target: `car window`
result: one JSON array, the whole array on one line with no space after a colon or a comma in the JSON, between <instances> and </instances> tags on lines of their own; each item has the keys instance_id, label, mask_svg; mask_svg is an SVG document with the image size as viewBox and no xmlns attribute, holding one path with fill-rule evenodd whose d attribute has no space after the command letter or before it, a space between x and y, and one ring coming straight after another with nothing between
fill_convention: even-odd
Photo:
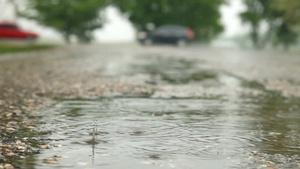
<instances>
[{"instance_id":1,"label":"car window","mask_svg":"<svg viewBox=\"0 0 300 169\"><path fill-rule=\"evenodd\" d=\"M158 28L158 29L157 31L162 34L177 34L175 35L185 34L185 32L186 28L181 26L165 26Z\"/></svg>"},{"instance_id":2,"label":"car window","mask_svg":"<svg viewBox=\"0 0 300 169\"><path fill-rule=\"evenodd\" d=\"M178 26L175 26L171 28L172 32L174 32L176 34L181 34L185 32L186 28Z\"/></svg>"},{"instance_id":3,"label":"car window","mask_svg":"<svg viewBox=\"0 0 300 169\"><path fill-rule=\"evenodd\" d=\"M157 29L157 32L164 34L170 32L170 29L167 27L161 27Z\"/></svg>"},{"instance_id":4,"label":"car window","mask_svg":"<svg viewBox=\"0 0 300 169\"><path fill-rule=\"evenodd\" d=\"M0 25L0 28L15 29L17 29L19 28L15 25Z\"/></svg>"}]
</instances>

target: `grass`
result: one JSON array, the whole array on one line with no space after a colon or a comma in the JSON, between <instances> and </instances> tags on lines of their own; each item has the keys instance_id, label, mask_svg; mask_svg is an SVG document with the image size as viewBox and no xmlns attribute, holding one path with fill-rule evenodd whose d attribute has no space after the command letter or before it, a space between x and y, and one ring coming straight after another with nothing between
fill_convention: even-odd
<instances>
[{"instance_id":1,"label":"grass","mask_svg":"<svg viewBox=\"0 0 300 169\"><path fill-rule=\"evenodd\" d=\"M5 44L0 43L0 54L10 53L23 52L28 51L32 51L48 49L55 47L52 45L41 45L35 44L21 45Z\"/></svg>"}]
</instances>

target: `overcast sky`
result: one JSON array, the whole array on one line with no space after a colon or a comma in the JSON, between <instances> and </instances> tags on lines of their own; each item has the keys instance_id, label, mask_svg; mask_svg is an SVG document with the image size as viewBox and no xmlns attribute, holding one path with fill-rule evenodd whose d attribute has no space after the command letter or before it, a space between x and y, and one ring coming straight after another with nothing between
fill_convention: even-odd
<instances>
[{"instance_id":1,"label":"overcast sky","mask_svg":"<svg viewBox=\"0 0 300 169\"><path fill-rule=\"evenodd\" d=\"M127 42L134 41L135 37L135 31L132 25L127 18L122 17L117 9L109 6L106 10L107 18L108 22L103 26L103 28L95 31L95 37L97 41L102 42ZM238 15L241 11L245 10L245 6L243 5L241 0L229 0L229 4L221 7L222 18L221 20L225 27L225 31L222 36L225 37L234 37L234 36L246 33L248 31L248 27L242 25ZM57 40L63 38L53 29L40 26L35 22L29 21L26 19L17 19L22 28L26 29L30 29L35 31L41 35L45 39L56 37ZM12 6L8 5L6 0L0 0L0 21L7 20L14 20L15 18L12 12Z\"/></svg>"},{"instance_id":2,"label":"overcast sky","mask_svg":"<svg viewBox=\"0 0 300 169\"><path fill-rule=\"evenodd\" d=\"M233 37L237 35L244 34L249 30L248 26L243 25L240 18L239 17L239 13L240 13L246 10L246 8L244 4L243 5L242 0L229 0L229 4L227 5L223 5L220 10L221 10L222 17L221 20L225 27L225 31L224 31L223 35L227 37Z\"/></svg>"}]
</instances>

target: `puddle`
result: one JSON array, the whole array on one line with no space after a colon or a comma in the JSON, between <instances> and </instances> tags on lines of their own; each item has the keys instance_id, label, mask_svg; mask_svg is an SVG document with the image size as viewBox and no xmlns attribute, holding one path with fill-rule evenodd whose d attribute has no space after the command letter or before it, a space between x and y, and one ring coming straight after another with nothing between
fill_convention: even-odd
<instances>
[{"instance_id":1,"label":"puddle","mask_svg":"<svg viewBox=\"0 0 300 169\"><path fill-rule=\"evenodd\" d=\"M141 85L151 84L155 90L147 94L133 93L125 94L112 98L71 99L57 99L58 104L41 113L40 123L35 130L44 134L43 138L52 140L50 149L45 150L39 155L21 161L17 164L25 168L73 168L77 169L90 168L103 168L107 169L128 168L139 168L143 169L160 168L196 169L201 168L217 169L222 168L234 169L247 168L299 168L300 160L300 114L299 101L284 99L278 92L267 90L264 85L254 81L250 81L228 73L209 69L199 60L187 60L174 57L147 56L136 59L126 59L127 63L114 61L99 69L92 67L109 76L120 76L124 79L137 80L142 81ZM246 89L260 91L259 95L251 95L243 93ZM44 162L49 158L54 160Z\"/></svg>"},{"instance_id":2,"label":"puddle","mask_svg":"<svg viewBox=\"0 0 300 169\"><path fill-rule=\"evenodd\" d=\"M300 151L300 129L299 125L300 121L299 109L296 102L285 102L273 100L260 101L249 98L236 100L220 101L216 99L168 99L130 98L118 98L114 99L88 100L66 100L43 113L43 117L37 130L53 132L45 137L55 140L52 145L60 145L50 149L35 157L34 168L105 168L109 169L124 168L201 168L257 168L265 166L291 166L296 167L300 160L298 155ZM48 164L42 162L44 158L60 157L57 164ZM25 161L21 166L27 164Z\"/></svg>"},{"instance_id":3,"label":"puddle","mask_svg":"<svg viewBox=\"0 0 300 169\"><path fill-rule=\"evenodd\" d=\"M207 80L214 80L218 78L218 72L211 70L206 69L199 67L199 61L194 60L188 60L176 58L169 57L151 56L153 57L143 64L134 64L130 66L128 73L143 73L151 75L151 80L147 83L154 84L186 84L196 82L201 82Z\"/></svg>"},{"instance_id":4,"label":"puddle","mask_svg":"<svg viewBox=\"0 0 300 169\"><path fill-rule=\"evenodd\" d=\"M152 54L154 55L136 56L133 60L131 57L131 62L125 59L127 63L119 62L112 62L105 65L97 70L113 76L120 75L130 76L141 75L147 75L150 77L146 82L150 84L158 85L165 84L186 84L196 82L201 82L207 80L214 80L218 78L218 72L208 69L204 68L205 62L203 61L187 59L179 58L175 56L163 56Z\"/></svg>"},{"instance_id":5,"label":"puddle","mask_svg":"<svg viewBox=\"0 0 300 169\"><path fill-rule=\"evenodd\" d=\"M221 70L214 69L208 65L205 61L199 59L195 59L176 56L166 56L153 54L149 55L136 56L130 59L125 59L127 63L123 64L120 62L114 62L101 67L100 71L115 76L121 76L126 77L126 80L139 82L141 84L146 85L150 85L153 87L153 91L141 97L164 98L209 98L217 96L239 95L242 94L255 96L262 95L267 95L273 97L283 98L280 92L269 90L260 82L246 79L237 75ZM142 96L134 94L136 95L125 95L125 97L140 97Z\"/></svg>"}]
</instances>

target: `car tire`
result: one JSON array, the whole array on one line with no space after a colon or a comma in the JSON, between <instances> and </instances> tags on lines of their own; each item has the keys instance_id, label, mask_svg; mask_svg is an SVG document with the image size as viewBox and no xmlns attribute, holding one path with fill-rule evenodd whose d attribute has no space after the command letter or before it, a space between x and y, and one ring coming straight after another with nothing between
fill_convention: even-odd
<instances>
[{"instance_id":1,"label":"car tire","mask_svg":"<svg viewBox=\"0 0 300 169\"><path fill-rule=\"evenodd\" d=\"M151 39L145 39L144 44L145 46L149 46L153 45L153 40Z\"/></svg>"},{"instance_id":2,"label":"car tire","mask_svg":"<svg viewBox=\"0 0 300 169\"><path fill-rule=\"evenodd\" d=\"M183 47L187 46L187 41L184 39L179 39L176 44L178 47Z\"/></svg>"}]
</instances>

